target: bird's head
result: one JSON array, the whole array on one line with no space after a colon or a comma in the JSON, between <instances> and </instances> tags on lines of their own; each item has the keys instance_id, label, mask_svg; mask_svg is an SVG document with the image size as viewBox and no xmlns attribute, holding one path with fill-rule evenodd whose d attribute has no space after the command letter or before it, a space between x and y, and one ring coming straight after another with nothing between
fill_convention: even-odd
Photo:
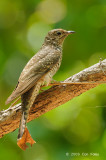
<instances>
[{"instance_id":1,"label":"bird's head","mask_svg":"<svg viewBox=\"0 0 106 160\"><path fill-rule=\"evenodd\" d=\"M48 44L49 44L57 46L61 46L62 45L65 38L69 35L75 33L74 31L69 31L61 29L54 29L50 31L49 31L46 37L45 38L45 42L43 43Z\"/></svg>"}]
</instances>

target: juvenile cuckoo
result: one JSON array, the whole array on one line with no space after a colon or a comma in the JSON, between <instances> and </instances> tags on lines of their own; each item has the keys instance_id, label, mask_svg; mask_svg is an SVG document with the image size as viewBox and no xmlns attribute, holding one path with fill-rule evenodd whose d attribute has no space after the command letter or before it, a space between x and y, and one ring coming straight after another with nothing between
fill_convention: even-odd
<instances>
[{"instance_id":1,"label":"juvenile cuckoo","mask_svg":"<svg viewBox=\"0 0 106 160\"><path fill-rule=\"evenodd\" d=\"M21 96L22 108L22 114L19 127L19 132L18 136L17 143L21 149L25 150L27 148L26 143L26 142L30 142L28 143L32 144L35 142L31 137L26 126L28 114L30 107L32 107L33 103L39 92L41 87L46 84L48 87L48 85L51 81L53 76L58 70L60 66L62 58L62 47L64 39L70 34L74 33L74 31L68 31L61 29L55 29L50 31L49 31L47 35L44 40L44 42L41 48L29 61L24 68L19 78L17 85L15 89L12 93L8 98L6 102L6 104L10 103L12 101L20 96Z\"/></svg>"}]
</instances>

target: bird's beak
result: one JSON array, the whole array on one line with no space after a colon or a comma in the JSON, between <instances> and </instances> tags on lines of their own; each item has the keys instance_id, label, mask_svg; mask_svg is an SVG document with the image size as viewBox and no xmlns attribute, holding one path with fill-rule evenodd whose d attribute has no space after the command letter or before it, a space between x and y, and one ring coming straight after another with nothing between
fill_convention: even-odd
<instances>
[{"instance_id":1,"label":"bird's beak","mask_svg":"<svg viewBox=\"0 0 106 160\"><path fill-rule=\"evenodd\" d=\"M76 32L74 31L67 31L68 34L72 34Z\"/></svg>"}]
</instances>

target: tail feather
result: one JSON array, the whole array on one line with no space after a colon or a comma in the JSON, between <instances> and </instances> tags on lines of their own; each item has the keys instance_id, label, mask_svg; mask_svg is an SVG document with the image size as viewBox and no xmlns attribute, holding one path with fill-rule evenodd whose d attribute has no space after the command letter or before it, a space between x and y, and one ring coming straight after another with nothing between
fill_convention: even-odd
<instances>
[{"instance_id":1,"label":"tail feather","mask_svg":"<svg viewBox=\"0 0 106 160\"><path fill-rule=\"evenodd\" d=\"M29 110L26 106L26 110L25 108L23 112L22 111L22 116L20 122L19 131L18 135L18 139L22 138L23 135L25 130L27 121L28 113Z\"/></svg>"},{"instance_id":2,"label":"tail feather","mask_svg":"<svg viewBox=\"0 0 106 160\"><path fill-rule=\"evenodd\" d=\"M31 145L36 142L32 139L28 130L26 127L27 120L30 107L32 106L36 97L39 92L41 84L41 82L38 82L35 86L21 96L22 104L22 116L20 121L19 132L18 136L17 143L20 148L24 150L27 148L26 143L27 142L31 144Z\"/></svg>"},{"instance_id":3,"label":"tail feather","mask_svg":"<svg viewBox=\"0 0 106 160\"><path fill-rule=\"evenodd\" d=\"M14 90L12 93L8 98L5 103L7 105L8 104L20 96L20 94L17 94Z\"/></svg>"},{"instance_id":4,"label":"tail feather","mask_svg":"<svg viewBox=\"0 0 106 160\"><path fill-rule=\"evenodd\" d=\"M27 150L25 149L29 147L25 144L27 143L30 143L31 145L31 146L35 143L36 143L32 138L27 128L26 127L27 120L28 116L29 109L29 105L28 104L25 108L24 106L24 110L22 112L22 116L20 122L19 131L17 141L17 145L23 150Z\"/></svg>"}]
</instances>

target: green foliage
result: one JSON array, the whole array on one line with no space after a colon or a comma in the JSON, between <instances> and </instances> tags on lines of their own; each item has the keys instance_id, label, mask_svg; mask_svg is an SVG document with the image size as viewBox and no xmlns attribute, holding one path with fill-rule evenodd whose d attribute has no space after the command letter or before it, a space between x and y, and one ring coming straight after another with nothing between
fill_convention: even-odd
<instances>
[{"instance_id":1,"label":"green foliage","mask_svg":"<svg viewBox=\"0 0 106 160\"><path fill-rule=\"evenodd\" d=\"M8 108L4 104L5 100L10 94L17 82L19 76L24 66L27 62L40 48L44 38L48 31L55 28L61 28L69 30L75 30L77 33L70 36L64 41L63 58L62 64L58 72L53 78L57 80L63 80L85 68L90 66L98 62L100 58L106 59L106 5L105 0L69 0L28 0L1 0L0 3L0 104L1 110ZM6 159L10 160L14 159L19 160L61 160L81 160L92 160L106 159L106 128L105 130L106 120L105 116L106 112L106 85L101 85L96 88L89 91L59 107L49 112L37 119L29 123L28 127L32 136L37 142L33 147L28 149L24 152L20 150L16 144L17 135L17 131L4 136L0 141L0 160L4 160ZM80 156L74 155L74 153L80 153ZM90 155L91 153L96 153L100 155ZM81 153L88 153L89 155L84 154Z\"/></svg>"}]
</instances>

